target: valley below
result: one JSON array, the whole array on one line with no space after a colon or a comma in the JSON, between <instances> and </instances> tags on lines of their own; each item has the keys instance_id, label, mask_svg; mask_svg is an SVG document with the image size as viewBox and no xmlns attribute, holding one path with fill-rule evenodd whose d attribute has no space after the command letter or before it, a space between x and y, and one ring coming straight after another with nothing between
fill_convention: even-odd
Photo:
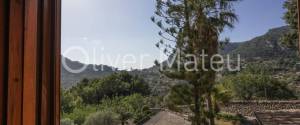
<instances>
[{"instance_id":1,"label":"valley below","mask_svg":"<svg viewBox=\"0 0 300 125\"><path fill-rule=\"evenodd\" d=\"M71 121L79 125L83 124L86 120L86 117L100 110L99 117L105 117L105 115L115 116L120 116L125 118L130 116L133 119L122 121L134 124L155 125L190 125L189 118L190 108L184 106L194 102L185 100L191 100L191 92L188 91L190 86L184 81L169 78L160 72L159 66L139 70L135 69L128 71L122 70L106 65L84 64L80 62L71 60L66 57L62 57L69 68L75 69L79 69L83 66L87 67L83 72L77 73L68 72L65 67L61 67L61 79L63 114L64 122ZM250 121L243 123L246 125L252 123L251 119L255 119L255 112L286 110L300 110L299 104L300 90L300 66L298 66L299 59L296 51L282 45L280 40L283 34L289 30L288 26L278 27L279 28L270 29L267 33L244 42L234 42L226 44L219 49L219 53L225 56L229 54L231 65L236 66L237 58L239 54L241 58L240 66L242 71L236 72L229 72L225 69L217 74L218 79L215 87L217 91L213 97L222 100L214 103L214 108L219 113L217 123L222 124L234 125L232 123L241 123L251 117ZM161 110L158 112L153 112L153 108L166 109L169 111ZM110 110L112 110L117 114L111 114ZM95 71L95 68L104 70ZM184 118L182 115L188 115Z\"/></svg>"}]
</instances>

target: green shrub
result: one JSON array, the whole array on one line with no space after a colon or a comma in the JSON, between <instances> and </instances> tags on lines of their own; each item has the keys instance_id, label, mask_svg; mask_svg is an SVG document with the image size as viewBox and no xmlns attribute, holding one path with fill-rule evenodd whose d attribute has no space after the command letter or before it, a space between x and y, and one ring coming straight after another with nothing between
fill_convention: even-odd
<instances>
[{"instance_id":1,"label":"green shrub","mask_svg":"<svg viewBox=\"0 0 300 125\"><path fill-rule=\"evenodd\" d=\"M100 111L98 112L93 114L89 116L83 125L118 125L120 124L119 117L116 113L105 111Z\"/></svg>"},{"instance_id":2,"label":"green shrub","mask_svg":"<svg viewBox=\"0 0 300 125\"><path fill-rule=\"evenodd\" d=\"M62 117L67 118L68 118L74 121L74 123L78 125L82 125L85 121L87 116L88 116L93 113L97 112L97 108L94 106L82 106L84 107L79 107L75 108L73 112L72 113L66 114Z\"/></svg>"},{"instance_id":3,"label":"green shrub","mask_svg":"<svg viewBox=\"0 0 300 125\"><path fill-rule=\"evenodd\" d=\"M227 121L240 121L244 119L243 117L239 115L235 115L227 113L218 113L216 116L217 119L221 119Z\"/></svg>"},{"instance_id":4,"label":"green shrub","mask_svg":"<svg viewBox=\"0 0 300 125\"><path fill-rule=\"evenodd\" d=\"M151 113L150 110L149 105L147 98L139 94L134 94L129 96L123 97L116 97L112 99L107 98L102 100L101 105L98 107L102 110L106 110L117 113L119 115L120 121L122 121L124 124L127 120L132 119L135 121L140 121L146 117Z\"/></svg>"},{"instance_id":5,"label":"green shrub","mask_svg":"<svg viewBox=\"0 0 300 125\"><path fill-rule=\"evenodd\" d=\"M68 118L64 119L63 118L60 122L61 125L75 125L73 120L72 120Z\"/></svg>"},{"instance_id":6,"label":"green shrub","mask_svg":"<svg viewBox=\"0 0 300 125\"><path fill-rule=\"evenodd\" d=\"M76 96L69 92L67 91L63 91L62 89L61 94L61 111L63 114L66 113L72 113L74 109L78 106L82 104L82 99L80 97Z\"/></svg>"}]
</instances>

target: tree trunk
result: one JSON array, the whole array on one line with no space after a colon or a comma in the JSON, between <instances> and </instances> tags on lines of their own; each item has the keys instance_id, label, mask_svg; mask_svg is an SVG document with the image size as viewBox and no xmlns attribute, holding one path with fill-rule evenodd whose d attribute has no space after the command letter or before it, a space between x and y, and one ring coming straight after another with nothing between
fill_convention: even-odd
<instances>
[{"instance_id":1,"label":"tree trunk","mask_svg":"<svg viewBox=\"0 0 300 125\"><path fill-rule=\"evenodd\" d=\"M209 112L209 117L210 125L215 125L214 117L215 119L214 114L214 109L213 111L212 99L210 91L207 97L207 103L209 104L207 104Z\"/></svg>"},{"instance_id":2,"label":"tree trunk","mask_svg":"<svg viewBox=\"0 0 300 125\"><path fill-rule=\"evenodd\" d=\"M201 107L200 100L199 85L194 85L194 104L195 102L194 111L194 115L195 115L192 122L192 125L201 125L201 118L200 105Z\"/></svg>"}]
</instances>

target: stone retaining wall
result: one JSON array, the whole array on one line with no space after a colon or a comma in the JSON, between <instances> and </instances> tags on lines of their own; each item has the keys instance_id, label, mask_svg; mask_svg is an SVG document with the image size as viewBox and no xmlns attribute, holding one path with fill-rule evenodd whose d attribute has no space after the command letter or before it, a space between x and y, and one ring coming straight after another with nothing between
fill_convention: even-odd
<instances>
[{"instance_id":1,"label":"stone retaining wall","mask_svg":"<svg viewBox=\"0 0 300 125\"><path fill-rule=\"evenodd\" d=\"M224 106L221 107L221 110L224 112L232 113L236 114L240 114L244 116L254 116L254 112L260 111L259 112L265 111L276 110L299 110L300 108L300 100L296 100L298 101L233 101L229 103L228 103Z\"/></svg>"}]
</instances>

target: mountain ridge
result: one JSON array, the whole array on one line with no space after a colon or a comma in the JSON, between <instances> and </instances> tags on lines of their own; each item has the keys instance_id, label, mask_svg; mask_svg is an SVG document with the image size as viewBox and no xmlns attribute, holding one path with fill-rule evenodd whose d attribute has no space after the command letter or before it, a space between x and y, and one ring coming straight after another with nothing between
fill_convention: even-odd
<instances>
[{"instance_id":1,"label":"mountain ridge","mask_svg":"<svg viewBox=\"0 0 300 125\"><path fill-rule=\"evenodd\" d=\"M264 34L247 41L241 42L230 43L224 46L225 47L219 51L224 55L228 54L234 57L238 54L240 54L242 60L250 61L257 60L280 60L282 57L287 58L297 58L296 51L291 49L287 48L280 44L280 37L290 29L286 26L281 27L270 29L270 30ZM69 88L74 86L84 78L90 79L101 78L106 76L110 74L122 71L110 66L102 65L86 64L77 61L73 61L65 57L61 57L66 59L66 63L73 69L78 69L83 66L87 65L87 69L80 73L71 73L66 70L62 65L61 70L61 74L62 88ZM135 70L129 71L129 73L140 76L150 83L153 89L159 89L157 91L162 91L161 88L167 89L168 85L162 85L164 81L164 83L174 83L174 81L167 78L163 78L165 80L161 80L164 75L160 75L159 71L159 67L154 66L152 67L140 70ZM103 71L94 71L94 68L99 69L103 68Z\"/></svg>"}]
</instances>

